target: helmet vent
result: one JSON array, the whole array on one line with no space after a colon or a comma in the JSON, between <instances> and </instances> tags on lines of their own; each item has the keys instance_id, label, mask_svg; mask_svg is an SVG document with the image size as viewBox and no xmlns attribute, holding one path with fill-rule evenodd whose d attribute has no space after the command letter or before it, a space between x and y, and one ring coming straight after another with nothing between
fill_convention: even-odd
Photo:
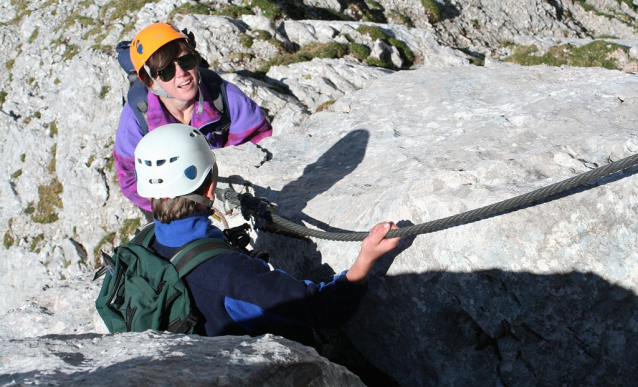
<instances>
[{"instance_id":1,"label":"helmet vent","mask_svg":"<svg viewBox=\"0 0 638 387\"><path fill-rule=\"evenodd\" d=\"M152 166L152 162L150 160L146 160L144 161L145 165L150 166Z\"/></svg>"},{"instance_id":2,"label":"helmet vent","mask_svg":"<svg viewBox=\"0 0 638 387\"><path fill-rule=\"evenodd\" d=\"M191 180L194 180L197 176L197 168L193 165L191 165L191 166L185 169L184 172L185 177L186 177Z\"/></svg>"},{"instance_id":3,"label":"helmet vent","mask_svg":"<svg viewBox=\"0 0 638 387\"><path fill-rule=\"evenodd\" d=\"M163 179L149 179L149 183L152 184L161 184L163 183Z\"/></svg>"},{"instance_id":4,"label":"helmet vent","mask_svg":"<svg viewBox=\"0 0 638 387\"><path fill-rule=\"evenodd\" d=\"M156 163L157 166L163 166L161 165L165 164L166 160L157 160Z\"/></svg>"},{"instance_id":5,"label":"helmet vent","mask_svg":"<svg viewBox=\"0 0 638 387\"><path fill-rule=\"evenodd\" d=\"M174 157L170 158L169 162L172 163L178 160L179 158L179 156Z\"/></svg>"}]
</instances>

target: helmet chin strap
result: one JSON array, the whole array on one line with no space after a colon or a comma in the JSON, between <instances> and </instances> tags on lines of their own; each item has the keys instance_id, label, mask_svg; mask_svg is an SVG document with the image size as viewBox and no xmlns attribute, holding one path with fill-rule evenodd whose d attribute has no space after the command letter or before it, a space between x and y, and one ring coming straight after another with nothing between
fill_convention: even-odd
<instances>
[{"instance_id":1,"label":"helmet chin strap","mask_svg":"<svg viewBox=\"0 0 638 387\"><path fill-rule=\"evenodd\" d=\"M189 194L185 195L180 195L183 197L203 205L210 209L214 208L213 207L213 201L203 196L195 194Z\"/></svg>"},{"instance_id":2,"label":"helmet chin strap","mask_svg":"<svg viewBox=\"0 0 638 387\"><path fill-rule=\"evenodd\" d=\"M153 82L157 89L156 90L152 88L148 88L152 93L160 97L174 99L174 98L165 91L155 79L155 78L151 77L152 82ZM199 70L197 70L198 78L198 87L199 101L198 108L196 112L198 114L202 114L203 110L203 94L201 89L201 85L202 79ZM151 71L147 64L142 65L149 75L151 74Z\"/></svg>"},{"instance_id":3,"label":"helmet chin strap","mask_svg":"<svg viewBox=\"0 0 638 387\"><path fill-rule=\"evenodd\" d=\"M157 90L156 90L152 88L148 88L151 92L152 93L158 96L172 99L173 97L168 94L152 76L150 76L151 72L151 71L147 64L144 64L143 66L147 73L150 77L155 86L156 86Z\"/></svg>"}]
</instances>

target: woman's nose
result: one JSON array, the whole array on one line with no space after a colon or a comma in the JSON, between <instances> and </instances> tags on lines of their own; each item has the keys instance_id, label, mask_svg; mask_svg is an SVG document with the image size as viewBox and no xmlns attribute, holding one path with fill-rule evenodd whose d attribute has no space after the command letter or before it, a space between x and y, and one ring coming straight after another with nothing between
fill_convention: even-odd
<instances>
[{"instance_id":1,"label":"woman's nose","mask_svg":"<svg viewBox=\"0 0 638 387\"><path fill-rule=\"evenodd\" d=\"M182 68L176 60L175 64L176 70L176 76L180 76L183 75L188 71L183 70Z\"/></svg>"}]
</instances>

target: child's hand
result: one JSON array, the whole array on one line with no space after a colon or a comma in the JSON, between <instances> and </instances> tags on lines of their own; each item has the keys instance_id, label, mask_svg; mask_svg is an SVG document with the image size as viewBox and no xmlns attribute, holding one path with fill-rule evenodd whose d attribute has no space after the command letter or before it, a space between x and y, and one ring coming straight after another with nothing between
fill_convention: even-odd
<instances>
[{"instance_id":1,"label":"child's hand","mask_svg":"<svg viewBox=\"0 0 638 387\"><path fill-rule=\"evenodd\" d=\"M395 248L398 244L400 239L399 237L387 239L383 239L390 229L399 229L393 222L384 222L378 224L373 227L369 234L362 243L360 252L358 257L346 275L349 281L359 283L365 282L367 275L378 258L384 254Z\"/></svg>"},{"instance_id":2,"label":"child's hand","mask_svg":"<svg viewBox=\"0 0 638 387\"><path fill-rule=\"evenodd\" d=\"M400 238L383 239L390 229L399 229L393 222L383 222L376 225L371 229L370 234L363 240L361 248L361 255L365 255L366 257L376 261L380 256L393 249L398 245Z\"/></svg>"}]
</instances>

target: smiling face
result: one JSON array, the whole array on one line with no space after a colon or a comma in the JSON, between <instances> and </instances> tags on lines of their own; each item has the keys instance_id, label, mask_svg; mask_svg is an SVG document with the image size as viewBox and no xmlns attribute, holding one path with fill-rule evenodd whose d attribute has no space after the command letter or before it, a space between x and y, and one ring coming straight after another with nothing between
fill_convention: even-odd
<instances>
[{"instance_id":1,"label":"smiling face","mask_svg":"<svg viewBox=\"0 0 638 387\"><path fill-rule=\"evenodd\" d=\"M198 66L189 70L184 70L180 65L176 63L176 58L189 54L196 55L198 65L201 59L201 57L194 48L190 45L186 39L179 39L170 42L160 48L148 59L147 64L151 71L151 75L155 80L169 95L178 100L183 101L190 101L196 98L198 91L198 74L197 70ZM175 65L175 76L171 79L164 81L158 77L158 71L164 69L172 63ZM155 85L148 76L145 71L140 71L140 78L146 86L151 88L156 89Z\"/></svg>"},{"instance_id":2,"label":"smiling face","mask_svg":"<svg viewBox=\"0 0 638 387\"><path fill-rule=\"evenodd\" d=\"M172 63L175 67L175 74L173 78L167 81L163 81L158 76L155 79L162 89L175 99L183 101L189 101L194 100L198 92L198 76L197 67L189 70L184 70L176 61ZM187 54L186 52L182 52L176 57L180 57ZM155 89L156 85L154 84L150 86Z\"/></svg>"}]
</instances>

